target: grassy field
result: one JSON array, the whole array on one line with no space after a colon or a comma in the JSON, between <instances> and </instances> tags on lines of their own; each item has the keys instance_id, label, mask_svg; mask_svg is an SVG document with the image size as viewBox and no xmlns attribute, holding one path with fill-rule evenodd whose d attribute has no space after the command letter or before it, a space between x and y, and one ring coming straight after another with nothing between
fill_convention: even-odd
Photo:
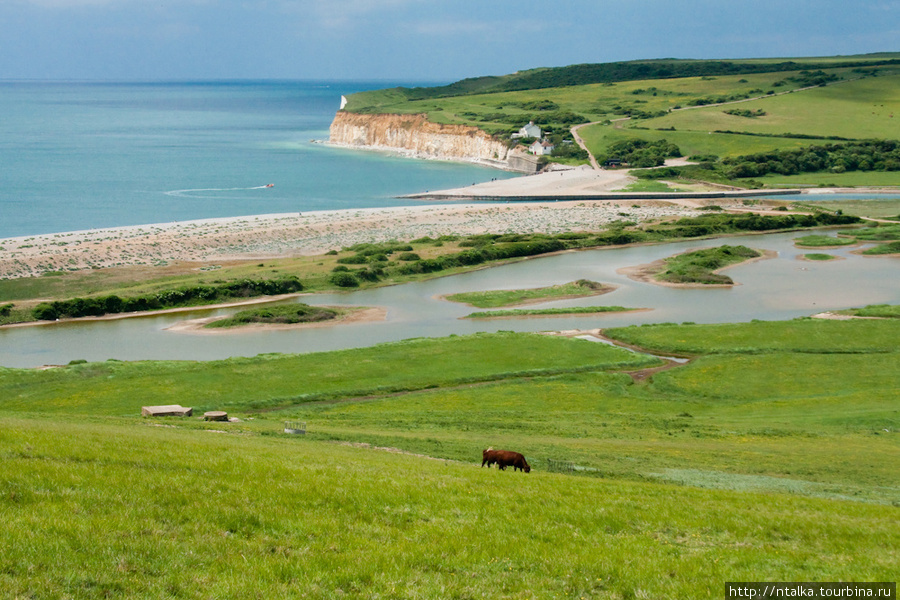
<instances>
[{"instance_id":1,"label":"grassy field","mask_svg":"<svg viewBox=\"0 0 900 600\"><path fill-rule=\"evenodd\" d=\"M844 314L865 317L890 318L900 318L900 306L896 305L870 305L862 308L857 308L840 311L836 311L840 314Z\"/></svg>"},{"instance_id":2,"label":"grassy field","mask_svg":"<svg viewBox=\"0 0 900 600\"><path fill-rule=\"evenodd\" d=\"M661 598L724 597L727 580L892 581L900 554L900 535L894 526L900 509L898 388L897 319L633 327L608 331L611 336L657 349L699 354L691 363L636 379L625 373L662 364L656 359L590 341L511 333L410 341L354 351L196 363L162 362L85 364L44 371L0 369L0 508L5 524L0 557L0 596L53 598L210 598L283 597L335 598L552 597ZM240 423L209 423L191 419L140 419L139 406L150 402L191 404L196 410L226 408ZM534 469L529 475L479 468L481 450L489 445L522 451ZM547 472L550 458L576 464L580 476ZM280 433L285 419L306 421L305 437Z\"/></svg>"},{"instance_id":3,"label":"grassy field","mask_svg":"<svg viewBox=\"0 0 900 600\"><path fill-rule=\"evenodd\" d=\"M596 282L585 280L580 280L571 283L547 287L521 290L494 290L479 292L470 292L455 294L445 297L449 301L464 303L479 308L494 308L503 307L568 298L587 297L605 293L614 289Z\"/></svg>"},{"instance_id":4,"label":"grassy field","mask_svg":"<svg viewBox=\"0 0 900 600\"><path fill-rule=\"evenodd\" d=\"M840 211L845 214L875 218L891 218L900 221L900 199L893 196L881 197L883 198L858 199L824 200L797 204L799 209L823 209L831 211Z\"/></svg>"}]
</instances>

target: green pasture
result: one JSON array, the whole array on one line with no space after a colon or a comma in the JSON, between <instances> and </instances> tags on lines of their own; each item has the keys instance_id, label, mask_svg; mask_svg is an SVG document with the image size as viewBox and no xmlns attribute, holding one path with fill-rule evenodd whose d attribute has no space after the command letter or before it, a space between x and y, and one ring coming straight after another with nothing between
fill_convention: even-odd
<instances>
[{"instance_id":1,"label":"green pasture","mask_svg":"<svg viewBox=\"0 0 900 600\"><path fill-rule=\"evenodd\" d=\"M688 598L721 595L725 581L764 580L831 581L893 581L900 543L895 524L900 500L897 336L899 320L805 320L722 325L657 325L607 330L608 336L663 351L699 354L692 362L636 379L628 374L663 364L659 359L584 340L511 333L414 340L348 351L201 362L86 363L50 370L0 369L0 512L4 519L0 573L0 596L52 598L210 598L236 598L629 597ZM224 409L241 422L207 424L197 418L141 419L139 406L153 403ZM533 468L530 474L480 468L481 450L489 446L523 451ZM307 422L305 436L282 434L285 419ZM572 464L576 474L548 473L549 458Z\"/></svg>"},{"instance_id":2,"label":"green pasture","mask_svg":"<svg viewBox=\"0 0 900 600\"><path fill-rule=\"evenodd\" d=\"M607 346L540 335L505 333L493 335L455 336L441 340L415 339L367 348L298 355L265 355L208 362L162 361L88 363L41 371L0 368L0 410L66 414L139 415L142 405L175 404L191 405L200 410L257 410L290 406L314 400L366 396L503 379L568 372L653 365L656 360ZM497 353L497 348L502 339L517 349L516 353Z\"/></svg>"},{"instance_id":3,"label":"green pasture","mask_svg":"<svg viewBox=\"0 0 900 600\"><path fill-rule=\"evenodd\" d=\"M760 134L798 134L855 139L900 139L900 71L889 75L843 82L796 92L771 96L727 106L713 106L673 112L663 117L641 121L641 125L652 129L674 127L680 131L743 131ZM731 108L754 111L762 109L767 115L750 119L724 113Z\"/></svg>"},{"instance_id":4,"label":"green pasture","mask_svg":"<svg viewBox=\"0 0 900 600\"><path fill-rule=\"evenodd\" d=\"M900 199L896 196L879 196L873 194L870 198L860 199L819 200L796 203L802 208L829 210L833 212L840 211L845 214L875 218L891 218L900 221Z\"/></svg>"},{"instance_id":5,"label":"green pasture","mask_svg":"<svg viewBox=\"0 0 900 600\"><path fill-rule=\"evenodd\" d=\"M476 462L437 461L298 438L237 435L109 423L72 423L3 417L0 448L6 468L0 471L0 509L4 517L3 551L0 555L0 594L10 598L374 598L715 597L724 594L725 581L760 579L890 581L898 558L894 508L781 494L700 489L684 486L538 473L527 475L478 468Z\"/></svg>"},{"instance_id":6,"label":"green pasture","mask_svg":"<svg viewBox=\"0 0 900 600\"><path fill-rule=\"evenodd\" d=\"M849 309L841 311L836 311L840 314L844 314L865 317L890 318L900 318L900 305L889 305L881 304L879 305L871 305L860 308Z\"/></svg>"},{"instance_id":7,"label":"green pasture","mask_svg":"<svg viewBox=\"0 0 900 600\"><path fill-rule=\"evenodd\" d=\"M590 125L578 131L593 155L603 155L608 147L616 142L635 138L650 141L666 140L677 145L685 157L713 155L719 157L737 156L779 150L799 149L810 145L810 141L797 139L723 134L706 131L669 130L625 128L618 128L602 125Z\"/></svg>"},{"instance_id":8,"label":"green pasture","mask_svg":"<svg viewBox=\"0 0 900 600\"><path fill-rule=\"evenodd\" d=\"M896 340L900 334L900 323L863 321L824 322L820 320L808 318L788 321L757 322L729 324L663 324L609 329L604 332L616 340L661 352L690 354L756 354L772 352L827 353L846 354L854 353L867 354L892 353L896 351Z\"/></svg>"}]
</instances>

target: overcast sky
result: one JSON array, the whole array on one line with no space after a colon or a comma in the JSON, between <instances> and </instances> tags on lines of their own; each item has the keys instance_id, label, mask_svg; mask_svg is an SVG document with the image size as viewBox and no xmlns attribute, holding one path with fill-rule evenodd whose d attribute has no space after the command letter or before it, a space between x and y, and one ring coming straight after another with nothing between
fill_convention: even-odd
<instances>
[{"instance_id":1,"label":"overcast sky","mask_svg":"<svg viewBox=\"0 0 900 600\"><path fill-rule=\"evenodd\" d=\"M348 79L450 81L477 75L497 75L534 67L653 58L732 58L840 55L900 50L900 0L757 0L741 2L726 0L440 0L0 0L0 79L174 80L197 79Z\"/></svg>"}]
</instances>

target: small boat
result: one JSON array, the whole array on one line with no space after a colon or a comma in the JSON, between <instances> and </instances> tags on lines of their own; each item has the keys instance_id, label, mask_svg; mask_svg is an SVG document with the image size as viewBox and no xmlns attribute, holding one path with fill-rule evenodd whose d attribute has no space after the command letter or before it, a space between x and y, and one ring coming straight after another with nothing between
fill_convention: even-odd
<instances>
[{"instance_id":1,"label":"small boat","mask_svg":"<svg viewBox=\"0 0 900 600\"><path fill-rule=\"evenodd\" d=\"M274 187L274 183L270 183L268 184L267 184L263 187L270 188Z\"/></svg>"}]
</instances>

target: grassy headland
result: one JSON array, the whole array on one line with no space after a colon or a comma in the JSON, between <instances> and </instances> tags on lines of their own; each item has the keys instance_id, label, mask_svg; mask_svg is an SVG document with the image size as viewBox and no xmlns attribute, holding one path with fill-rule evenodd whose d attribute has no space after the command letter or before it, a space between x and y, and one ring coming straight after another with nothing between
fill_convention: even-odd
<instances>
[{"instance_id":1,"label":"grassy headland","mask_svg":"<svg viewBox=\"0 0 900 600\"><path fill-rule=\"evenodd\" d=\"M844 144L877 139L900 140L900 123L892 115L900 112L900 99L896 92L900 78L900 54L851 57L740 61L641 61L532 70L504 76L472 78L443 87L381 90L351 95L346 110L350 112L424 114L435 123L473 125L512 144L511 135L530 120L539 125L558 149L556 160L567 163L587 161L587 156L572 154L570 127L591 123L578 131L592 155L599 158L625 158L610 151L619 143L637 140L648 143L664 142L677 148L679 154L716 166L723 159L742 166L750 155L786 151L806 151L810 146ZM900 185L898 156L894 153L878 162L841 161L803 169L794 161L785 162L775 171L739 170L722 163L722 174L684 171L682 178L726 182L744 187L827 183L831 185Z\"/></svg>"}]
</instances>

